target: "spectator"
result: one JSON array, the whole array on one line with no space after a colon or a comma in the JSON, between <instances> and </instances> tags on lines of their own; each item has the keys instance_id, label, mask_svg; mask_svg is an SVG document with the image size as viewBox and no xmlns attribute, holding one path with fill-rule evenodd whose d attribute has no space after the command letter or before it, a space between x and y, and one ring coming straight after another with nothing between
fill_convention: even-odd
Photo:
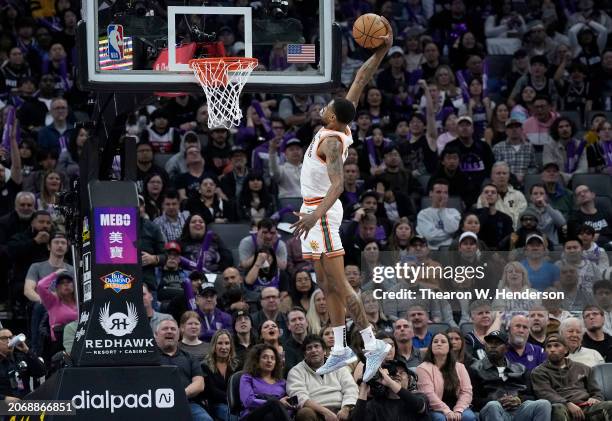
<instances>
[{"instance_id":1,"label":"spectator","mask_svg":"<svg viewBox=\"0 0 612 421\"><path fill-rule=\"evenodd\" d=\"M240 197L246 178L249 174L249 169L247 166L247 154L245 149L241 146L236 145L232 147L230 157L231 166L232 170L224 174L220 179L219 186L226 196L234 198Z\"/></svg>"},{"instance_id":2,"label":"spectator","mask_svg":"<svg viewBox=\"0 0 612 421\"><path fill-rule=\"evenodd\" d=\"M293 409L286 392L286 382L282 377L282 367L281 360L277 351L274 347L264 344L259 344L252 348L245 364L245 371L240 380L240 399L244 409L240 412L241 420L248 421L258 420L269 421L290 421L288 411Z\"/></svg>"},{"instance_id":3,"label":"spectator","mask_svg":"<svg viewBox=\"0 0 612 421\"><path fill-rule=\"evenodd\" d=\"M531 174L536 172L536 168L535 153L532 145L525 140L522 127L522 122L511 116L505 123L505 131L506 139L498 143L493 146L493 151L496 161L503 161L507 163L511 172L517 179L521 184L526 174Z\"/></svg>"},{"instance_id":4,"label":"spectator","mask_svg":"<svg viewBox=\"0 0 612 421\"><path fill-rule=\"evenodd\" d=\"M418 388L428 399L432 414L432 419L442 421L449 420L476 420L476 416L470 409L470 404L472 400L472 388L468 372L462 363L457 362L451 348L449 337L444 333L435 333L424 357L423 363L418 366L416 370L418 377Z\"/></svg>"},{"instance_id":5,"label":"spectator","mask_svg":"<svg viewBox=\"0 0 612 421\"><path fill-rule=\"evenodd\" d=\"M565 264L575 267L578 273L578 287L590 295L592 291L594 282L601 278L601 273L595 264L584 257L582 243L580 239L569 239L564 243L563 253L560 260L556 264L561 267Z\"/></svg>"},{"instance_id":6,"label":"spectator","mask_svg":"<svg viewBox=\"0 0 612 421\"><path fill-rule=\"evenodd\" d=\"M534 107L538 97L539 96L545 96L551 99L548 101L553 105L557 103L558 93L554 81L547 76L549 64L548 60L545 55L541 55L543 53L539 53L540 55L531 55L529 70L528 74L519 78L513 88L509 100L516 103L516 98L525 86L531 86L534 90L537 96L534 102ZM539 109L535 106L536 114ZM545 120L539 120L543 122Z\"/></svg>"},{"instance_id":7,"label":"spectator","mask_svg":"<svg viewBox=\"0 0 612 421\"><path fill-rule=\"evenodd\" d=\"M173 183L182 173L189 171L186 164L186 150L191 147L195 147L201 149L201 142L196 133L192 131L187 131L182 137L179 151L169 158L165 165L165 169Z\"/></svg>"},{"instance_id":8,"label":"spectator","mask_svg":"<svg viewBox=\"0 0 612 421\"><path fill-rule=\"evenodd\" d=\"M480 412L480 417L484 420L492 419L533 420L544 420L550 418L551 410L551 403L542 399L535 401L528 372L522 364L510 362L505 356L507 345L507 337L505 333L497 330L485 335L486 347L486 356L473 364L470 368L470 374L474 391L474 408Z\"/></svg>"},{"instance_id":9,"label":"spectator","mask_svg":"<svg viewBox=\"0 0 612 421\"><path fill-rule=\"evenodd\" d=\"M49 320L50 332L40 332L43 337L50 333L50 341L43 347L45 357L49 360L57 352L63 350L63 329L66 324L77 319L78 315L75 293L74 281L72 274L65 272L65 269L61 268L42 278L36 285L36 292L40 297L40 301L48 312ZM55 291L50 291L53 283Z\"/></svg>"},{"instance_id":10,"label":"spectator","mask_svg":"<svg viewBox=\"0 0 612 421\"><path fill-rule=\"evenodd\" d=\"M578 270L575 265L567 264L562 264L558 266L560 270L559 284L558 288L560 292L563 292L563 301L562 306L569 311L581 311L587 303L592 302L593 298L590 291L585 289L580 288Z\"/></svg>"},{"instance_id":11,"label":"spectator","mask_svg":"<svg viewBox=\"0 0 612 421\"><path fill-rule=\"evenodd\" d=\"M529 334L529 319L523 315L514 315L510 321L508 331L509 336L508 341L508 348L505 355L509 362L522 364L529 373L539 365L545 362L546 356L542 347L532 344L528 342Z\"/></svg>"},{"instance_id":12,"label":"spectator","mask_svg":"<svg viewBox=\"0 0 612 421\"><path fill-rule=\"evenodd\" d=\"M247 289L255 291L260 291L264 288L269 287L273 287L285 291L287 290L287 281L285 272L280 270L276 255L271 248L264 246L257 251L257 257L247 272L244 279Z\"/></svg>"},{"instance_id":13,"label":"spectator","mask_svg":"<svg viewBox=\"0 0 612 421\"><path fill-rule=\"evenodd\" d=\"M534 88L528 85L525 85L520 92L519 96L516 99L516 104L512 107L510 115L512 119L513 118L521 122L522 124L529 118L533 115L535 111L534 106L534 100L536 96L536 92ZM521 75L517 75L519 79L526 74L524 73ZM529 67L529 63L527 60L526 69ZM514 82L511 86L515 86L516 80Z\"/></svg>"},{"instance_id":14,"label":"spectator","mask_svg":"<svg viewBox=\"0 0 612 421\"><path fill-rule=\"evenodd\" d=\"M230 131L224 127L215 127L209 130L209 140L207 146L203 149L202 154L205 158L205 167L213 174L218 177L229 171L230 167L230 158L232 146L230 143Z\"/></svg>"},{"instance_id":15,"label":"spectator","mask_svg":"<svg viewBox=\"0 0 612 421\"><path fill-rule=\"evenodd\" d=\"M193 195L188 200L184 207L190 214L198 214L202 216L206 224L217 223L225 223L236 220L236 216L232 205L225 196L219 189L217 180L210 176L205 176L201 180L197 196Z\"/></svg>"},{"instance_id":16,"label":"spectator","mask_svg":"<svg viewBox=\"0 0 612 421\"><path fill-rule=\"evenodd\" d=\"M419 348L414 347L413 342L414 333L412 323L408 320L401 318L394 323L394 337L397 344L396 355L396 359L404 361L408 367L417 367L422 361L422 356Z\"/></svg>"},{"instance_id":17,"label":"spectator","mask_svg":"<svg viewBox=\"0 0 612 421\"><path fill-rule=\"evenodd\" d=\"M188 216L183 227L179 243L182 250L182 256L188 260L192 269L199 269L214 273L223 270L232 265L233 259L230 251L226 248L221 239L214 231L208 230L203 217L198 214L193 214Z\"/></svg>"},{"instance_id":18,"label":"spectator","mask_svg":"<svg viewBox=\"0 0 612 421\"><path fill-rule=\"evenodd\" d=\"M264 219L269 218L274 212L276 208L272 197L264 182L263 176L259 173L250 173L246 178L242 191L237 203L237 212L239 220L248 221L255 225Z\"/></svg>"},{"instance_id":19,"label":"spectator","mask_svg":"<svg viewBox=\"0 0 612 421\"><path fill-rule=\"evenodd\" d=\"M516 190L509 184L510 178L510 167L506 162L501 161L494 163L491 172L491 183L497 187L497 195L496 208L500 211L508 215L512 218L514 227L518 229L519 218L520 214L527 208L527 202L524 196L520 191ZM476 207L485 207L485 201L481 202L482 196Z\"/></svg>"},{"instance_id":20,"label":"spectator","mask_svg":"<svg viewBox=\"0 0 612 421\"><path fill-rule=\"evenodd\" d=\"M359 266L348 262L345 266L344 272L346 277L349 284L353 289L356 294L360 294L362 290L362 275Z\"/></svg>"},{"instance_id":21,"label":"spectator","mask_svg":"<svg viewBox=\"0 0 612 421\"><path fill-rule=\"evenodd\" d=\"M584 185L578 185L575 189L576 202L578 209L574 210L568 221L568 231L570 235L575 235L579 226L586 224L592 226L596 233L595 240L597 244L605 248L609 247L612 240L612 226L607 222L612 220L612 216L607 209L597 209L595 202L596 194L592 192L588 186Z\"/></svg>"},{"instance_id":22,"label":"spectator","mask_svg":"<svg viewBox=\"0 0 612 421\"><path fill-rule=\"evenodd\" d=\"M260 300L260 296L259 292L254 291L247 289L242 276L236 267L229 267L222 272L222 282L221 286L217 281L216 287L218 291L221 294L223 303L221 307L228 312L234 312L240 310L248 311L257 309ZM235 301L231 299L236 296L240 296L240 299Z\"/></svg>"},{"instance_id":23,"label":"spectator","mask_svg":"<svg viewBox=\"0 0 612 421\"><path fill-rule=\"evenodd\" d=\"M170 115L165 109L156 109L150 116L150 120L152 123L142 132L140 141L146 143L150 143L155 153L167 154L179 152L180 147L180 136L178 130L175 128L170 126Z\"/></svg>"},{"instance_id":24,"label":"spectator","mask_svg":"<svg viewBox=\"0 0 612 421\"><path fill-rule=\"evenodd\" d=\"M378 332L375 336L376 338L390 345L391 345L391 350L385 355L384 361L387 362L400 358L397 352L397 344L394 338L388 334L384 332ZM355 367L353 371L353 378L356 382L363 378L364 367L364 363L360 360Z\"/></svg>"},{"instance_id":25,"label":"spectator","mask_svg":"<svg viewBox=\"0 0 612 421\"><path fill-rule=\"evenodd\" d=\"M185 211L180 211L180 205L178 193L175 191L166 191L162 203L162 214L153 220L154 223L159 226L160 229L167 241L177 241L180 237L187 218L189 216L189 212Z\"/></svg>"},{"instance_id":26,"label":"spectator","mask_svg":"<svg viewBox=\"0 0 612 421\"><path fill-rule=\"evenodd\" d=\"M588 173L587 153L586 148L587 144L585 140L575 138L576 132L575 124L568 118L562 116L555 119L550 128L550 137L554 140L544 145L543 152L543 162L555 162L564 169L561 173L566 185L570 182L574 174Z\"/></svg>"},{"instance_id":27,"label":"spectator","mask_svg":"<svg viewBox=\"0 0 612 421\"><path fill-rule=\"evenodd\" d=\"M274 139L270 140L269 145L270 149L269 156L270 173L272 179L279 187L278 198L297 197L301 197L300 186L300 176L302 164L303 152L300 140L296 138L291 138L284 143L286 162L279 165L278 160L278 156L276 152L279 146L278 140Z\"/></svg>"},{"instance_id":28,"label":"spectator","mask_svg":"<svg viewBox=\"0 0 612 421\"><path fill-rule=\"evenodd\" d=\"M562 176L561 176L559 164L553 161L548 162L544 162L543 169L541 175L541 180L545 187L547 195L550 201L550 205L561 212L567 221L574 206L574 200L572 192L564 187Z\"/></svg>"},{"instance_id":29,"label":"spectator","mask_svg":"<svg viewBox=\"0 0 612 421\"><path fill-rule=\"evenodd\" d=\"M175 366L179 368L178 373L180 384L185 388L185 392L190 408L192 417L194 421L212 421L212 418L196 400L197 396L204 391L205 387L204 379L202 370L198 361L189 354L178 347L179 333L179 329L176 321L172 319L160 321L155 330L155 339L161 354L161 363L164 365Z\"/></svg>"},{"instance_id":30,"label":"spectator","mask_svg":"<svg viewBox=\"0 0 612 421\"><path fill-rule=\"evenodd\" d=\"M533 115L523 122L523 130L527 139L537 152L543 151L544 145L548 145L553 141L550 135L550 129L558 115L553 111L550 97L541 95L537 95L533 101L533 107L534 111Z\"/></svg>"},{"instance_id":31,"label":"spectator","mask_svg":"<svg viewBox=\"0 0 612 421\"><path fill-rule=\"evenodd\" d=\"M601 354L597 351L591 348L583 347L584 329L582 320L574 317L570 317L562 321L558 332L567 345L568 351L568 358L571 360L585 365L591 367L605 362Z\"/></svg>"},{"instance_id":32,"label":"spectator","mask_svg":"<svg viewBox=\"0 0 612 421\"><path fill-rule=\"evenodd\" d=\"M530 203L529 208L537 213L539 222L537 228L541 232L555 245L559 244L559 232L563 233L567 231L567 225L566 220L562 213L551 206L548 202L548 196L546 191L546 187L542 184L537 183L532 185L529 190L530 196Z\"/></svg>"},{"instance_id":33,"label":"spectator","mask_svg":"<svg viewBox=\"0 0 612 421\"><path fill-rule=\"evenodd\" d=\"M549 314L545 307L541 305L534 305L529 311L528 317L529 323L529 335L528 342L534 345L537 345L544 349L544 343L546 338L549 321Z\"/></svg>"},{"instance_id":34,"label":"spectator","mask_svg":"<svg viewBox=\"0 0 612 421\"><path fill-rule=\"evenodd\" d=\"M299 307L290 310L287 315L288 330L290 333L283 342L283 348L285 351L284 360L285 358L285 368L287 371L296 365L304 358L303 349L308 330L308 323L305 311Z\"/></svg>"},{"instance_id":35,"label":"spectator","mask_svg":"<svg viewBox=\"0 0 612 421\"><path fill-rule=\"evenodd\" d=\"M273 287L266 287L261 290L261 310L251 315L254 331L259 331L263 323L267 320L271 320L275 322L279 328L281 336L287 331L287 324L285 315L279 310L280 300L280 294L277 288Z\"/></svg>"},{"instance_id":36,"label":"spectator","mask_svg":"<svg viewBox=\"0 0 612 421\"><path fill-rule=\"evenodd\" d=\"M593 287L593 291L595 302L604 312L604 332L612 336L612 282L609 280L598 280Z\"/></svg>"},{"instance_id":37,"label":"spectator","mask_svg":"<svg viewBox=\"0 0 612 421\"><path fill-rule=\"evenodd\" d=\"M510 294L520 293L516 295L521 297L522 293L528 293L524 295L531 296L535 292L531 287L527 271L523 265L517 261L512 261L505 265L502 277L497 290L504 293L504 297ZM519 298L510 300L500 298L496 298L492 303L492 309L500 314L502 318L502 322L504 326L511 320L515 314L520 313L527 314L527 310L534 305L540 304L540 300L528 298L523 299Z\"/></svg>"},{"instance_id":38,"label":"spectator","mask_svg":"<svg viewBox=\"0 0 612 421\"><path fill-rule=\"evenodd\" d=\"M185 149L185 163L187 170L176 177L174 184L178 191L181 202L187 199L199 196L201 183L206 177L210 177L213 175L206 171L205 162L201 154L200 148L196 146L190 146Z\"/></svg>"},{"instance_id":39,"label":"spectator","mask_svg":"<svg viewBox=\"0 0 612 421\"><path fill-rule=\"evenodd\" d=\"M513 227L513 221L511 217L505 213L498 210L497 205L499 198L497 187L493 184L485 184L478 200L483 206L479 209L475 209L474 211L478 217L481 227L479 237L486 245L490 249L494 250L500 248L499 239L505 238L512 233Z\"/></svg>"},{"instance_id":40,"label":"spectator","mask_svg":"<svg viewBox=\"0 0 612 421\"><path fill-rule=\"evenodd\" d=\"M604 331L604 322L605 322L603 309L596 305L586 305L582 313L585 331L582 343L585 347L597 351L604 358L606 362L612 362L612 337Z\"/></svg>"},{"instance_id":41,"label":"spectator","mask_svg":"<svg viewBox=\"0 0 612 421\"><path fill-rule=\"evenodd\" d=\"M139 193L144 192L144 181L149 175L156 174L161 176L165 186L169 184L169 177L163 168L154 163L154 155L153 146L147 142L139 142L136 146L137 184Z\"/></svg>"},{"instance_id":42,"label":"spectator","mask_svg":"<svg viewBox=\"0 0 612 421\"><path fill-rule=\"evenodd\" d=\"M51 101L50 112L53 119L51 124L47 125L38 132L38 137L37 144L39 148L53 151L58 154L67 148L69 139L75 126L67 121L68 113L68 104L66 100L62 98L55 98Z\"/></svg>"},{"instance_id":43,"label":"spectator","mask_svg":"<svg viewBox=\"0 0 612 421\"><path fill-rule=\"evenodd\" d=\"M417 216L417 224L416 229L418 233L427 239L429 246L432 250L438 250L440 246L448 246L452 241L452 236L457 230L459 226L460 214L455 208L447 208L448 196L448 182L444 180L434 182L429 194L431 201L431 207L421 210Z\"/></svg>"},{"instance_id":44,"label":"spectator","mask_svg":"<svg viewBox=\"0 0 612 421\"><path fill-rule=\"evenodd\" d=\"M18 192L14 200L14 209L0 217L0 244L6 245L9 239L16 234L27 231L30 226L30 222L35 210L35 198L34 194L26 191ZM8 253L8 250L3 250L3 253ZM0 245L0 250L3 248Z\"/></svg>"},{"instance_id":45,"label":"spectator","mask_svg":"<svg viewBox=\"0 0 612 421\"><path fill-rule=\"evenodd\" d=\"M254 329L252 329L252 319L248 312L243 310L239 310L233 314L233 340L236 356L239 362L239 367L242 367L246 359L247 352L249 351L256 342L256 337Z\"/></svg>"},{"instance_id":46,"label":"spectator","mask_svg":"<svg viewBox=\"0 0 612 421\"><path fill-rule=\"evenodd\" d=\"M248 236L242 239L239 245L240 267L244 269L250 268L256 259L257 251L263 246L271 247L276 256L277 263L280 270L285 270L287 263L287 249L286 244L282 241L277 233L276 227L272 220L264 219L257 223L257 233Z\"/></svg>"},{"instance_id":47,"label":"spectator","mask_svg":"<svg viewBox=\"0 0 612 421\"><path fill-rule=\"evenodd\" d=\"M310 300L309 309L307 312L307 317L310 333L315 334L330 323L330 321L326 298L322 289L317 288L312 295Z\"/></svg>"},{"instance_id":48,"label":"spectator","mask_svg":"<svg viewBox=\"0 0 612 421\"><path fill-rule=\"evenodd\" d=\"M143 301L146 314L152 331L155 332L157 327L161 321L170 319L173 320L172 316L168 314L157 312L153 307L153 301L154 299L146 283L143 283Z\"/></svg>"},{"instance_id":49,"label":"spectator","mask_svg":"<svg viewBox=\"0 0 612 421\"><path fill-rule=\"evenodd\" d=\"M161 215L161 208L166 187L160 175L152 174L146 177L143 183L143 196L145 204L145 211L148 219L152 221Z\"/></svg>"},{"instance_id":50,"label":"spectator","mask_svg":"<svg viewBox=\"0 0 612 421\"><path fill-rule=\"evenodd\" d=\"M295 307L300 307L306 311L308 311L309 307L310 299L316 288L316 287L309 272L302 270L298 270L289 283L288 294L282 301L281 308L286 312Z\"/></svg>"},{"instance_id":51,"label":"spectator","mask_svg":"<svg viewBox=\"0 0 612 421\"><path fill-rule=\"evenodd\" d=\"M432 338L432 333L428 331L427 326L429 322L429 317L423 305L417 304L412 304L407 311L407 318L411 321L413 329L414 335L412 339L413 345L423 351L428 348Z\"/></svg>"},{"instance_id":52,"label":"spectator","mask_svg":"<svg viewBox=\"0 0 612 421\"><path fill-rule=\"evenodd\" d=\"M180 332L181 340L178 345L180 349L186 352L195 358L199 362L203 362L211 346L211 344L201 341L199 337L201 333L202 327L201 319L198 313L194 311L186 311L181 315L180 322Z\"/></svg>"},{"instance_id":53,"label":"spectator","mask_svg":"<svg viewBox=\"0 0 612 421\"><path fill-rule=\"evenodd\" d=\"M380 371L380 378L374 381L378 386L371 386L365 382L360 383L357 403L351 418L357 420L376 421L399 419L410 421L418 421L429 419L428 402L426 396L415 391L414 375L403 361L394 360L387 363ZM375 388L376 392L372 392L373 398L368 400L370 390Z\"/></svg>"},{"instance_id":54,"label":"spectator","mask_svg":"<svg viewBox=\"0 0 612 421\"><path fill-rule=\"evenodd\" d=\"M587 146L587 159L589 168L589 172L602 173L612 175L612 123L604 120L597 128L598 141Z\"/></svg>"},{"instance_id":55,"label":"spectator","mask_svg":"<svg viewBox=\"0 0 612 421\"><path fill-rule=\"evenodd\" d=\"M469 332L465 335L466 349L466 354L471 356L476 360L481 360L486 357L486 344L485 337L491 332L495 330L500 324L500 320L492 313L492 309L489 302L482 300L476 300L471 303L469 307L470 314L473 324L473 330Z\"/></svg>"},{"instance_id":56,"label":"spectator","mask_svg":"<svg viewBox=\"0 0 612 421\"><path fill-rule=\"evenodd\" d=\"M204 284L196 297L197 311L203 321L202 328L199 338L205 342L210 342L211 339L215 332L221 329L231 329L231 316L228 314L220 310L217 306L217 292L212 284Z\"/></svg>"},{"instance_id":57,"label":"spectator","mask_svg":"<svg viewBox=\"0 0 612 421\"><path fill-rule=\"evenodd\" d=\"M553 419L561 419L565 420L576 419L595 420L599 411L606 413L610 410L612 404L608 401L603 401L604 397L591 368L581 363L568 358L569 346L560 334L552 334L547 337L545 348L548 355L547 361L532 372L533 385L537 396L551 402Z\"/></svg>"},{"instance_id":58,"label":"spectator","mask_svg":"<svg viewBox=\"0 0 612 421\"><path fill-rule=\"evenodd\" d=\"M537 228L539 221L539 216L537 212L531 208L526 208L520 215L518 228L508 236L501 240L499 247L500 250L511 250L524 249L527 242L527 238L534 234L540 236L547 249L552 250L552 245L542 234Z\"/></svg>"},{"instance_id":59,"label":"spectator","mask_svg":"<svg viewBox=\"0 0 612 421\"><path fill-rule=\"evenodd\" d=\"M202 364L202 369L206 386L203 395L207 402L208 407L215 418L224 421L229 421L231 417L229 410L227 398L227 394L229 379L238 369L238 362L236 358L231 336L229 330L221 329L214 334L211 341L211 347L205 358L205 364Z\"/></svg>"},{"instance_id":60,"label":"spectator","mask_svg":"<svg viewBox=\"0 0 612 421\"><path fill-rule=\"evenodd\" d=\"M0 378L0 399L6 402L15 402L20 400L31 391L29 378L40 378L46 374L44 363L23 341L18 342L14 347L9 347L9 342L14 337L12 333L9 329L0 329L0 365L2 368ZM19 368L25 364L25 373Z\"/></svg>"},{"instance_id":61,"label":"spectator","mask_svg":"<svg viewBox=\"0 0 612 421\"><path fill-rule=\"evenodd\" d=\"M469 367L474 361L472 357L466 353L465 340L459 327L450 327L445 332L449 339L451 353L452 353L454 357L456 362L462 364L466 367Z\"/></svg>"},{"instance_id":62,"label":"spectator","mask_svg":"<svg viewBox=\"0 0 612 421\"><path fill-rule=\"evenodd\" d=\"M320 376L316 375L315 371L324 364L326 345L321 337L313 335L307 335L303 341L302 348L304 356L302 361L295 364L289 372L287 379L287 391L289 395L297 397L299 409L296 414L295 419L299 421L316 421L323 417L333 417L339 420L346 420L351 419L351 411L357 401L358 389L349 371L345 368Z\"/></svg>"},{"instance_id":63,"label":"spectator","mask_svg":"<svg viewBox=\"0 0 612 421\"><path fill-rule=\"evenodd\" d=\"M374 293L371 291L364 291L360 294L368 322L373 326L375 332L383 332L389 334L393 333L393 322L386 316L382 310L380 302L374 297Z\"/></svg>"},{"instance_id":64,"label":"spectator","mask_svg":"<svg viewBox=\"0 0 612 421\"><path fill-rule=\"evenodd\" d=\"M63 150L60 154L58 161L57 169L61 172L67 175L68 179L72 181L79 177L80 170L79 165L80 159L85 145L89 138L89 130L85 127L81 126L73 130L68 141L67 148Z\"/></svg>"},{"instance_id":65,"label":"spectator","mask_svg":"<svg viewBox=\"0 0 612 421\"><path fill-rule=\"evenodd\" d=\"M596 266L602 274L609 266L609 259L606 251L595 243L594 240L596 233L593 227L584 223L578 229L577 234L582 243L583 251L583 257L587 260L596 265Z\"/></svg>"},{"instance_id":66,"label":"spectator","mask_svg":"<svg viewBox=\"0 0 612 421\"><path fill-rule=\"evenodd\" d=\"M471 186L460 167L460 157L458 149L446 148L441 149L440 164L436 172L431 176L426 190L431 191L432 183L437 180L442 179L448 181L449 185L448 192L450 196L462 197L467 209L475 202L478 194L478 186Z\"/></svg>"}]
</instances>

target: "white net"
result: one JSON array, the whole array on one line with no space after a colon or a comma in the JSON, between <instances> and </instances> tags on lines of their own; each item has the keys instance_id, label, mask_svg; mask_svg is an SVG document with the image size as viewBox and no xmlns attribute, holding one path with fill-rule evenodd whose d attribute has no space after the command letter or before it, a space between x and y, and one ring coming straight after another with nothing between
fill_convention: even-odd
<instances>
[{"instance_id":1,"label":"white net","mask_svg":"<svg viewBox=\"0 0 612 421\"><path fill-rule=\"evenodd\" d=\"M238 126L242 117L242 112L239 106L239 96L249 76L258 63L256 59L232 58L218 58L216 59L200 59L191 61L190 66L203 89L207 99L208 111L208 128L223 127L229 129Z\"/></svg>"}]
</instances>

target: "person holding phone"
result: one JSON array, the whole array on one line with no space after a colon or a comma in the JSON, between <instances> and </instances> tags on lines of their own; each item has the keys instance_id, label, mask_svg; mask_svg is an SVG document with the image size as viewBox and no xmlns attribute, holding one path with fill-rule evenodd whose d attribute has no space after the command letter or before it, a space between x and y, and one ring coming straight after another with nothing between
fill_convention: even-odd
<instances>
[{"instance_id":1,"label":"person holding phone","mask_svg":"<svg viewBox=\"0 0 612 421\"><path fill-rule=\"evenodd\" d=\"M252 348L247 357L244 369L245 373L240 379L240 400L244 409L240 413L240 421L290 421L290 414L296 407L290 403L286 391L286 382L282 376L282 366L281 359L275 347L267 344L258 344Z\"/></svg>"},{"instance_id":2,"label":"person holding phone","mask_svg":"<svg viewBox=\"0 0 612 421\"><path fill-rule=\"evenodd\" d=\"M350 418L352 410L357 400L358 388L347 367L321 376L316 374L316 370L324 364L327 347L322 337L315 335L308 335L301 344L304 355L304 360L297 364L289 371L287 379L287 393L293 399L292 403L299 408L295 419L301 421L318 421L319 419L345 421Z\"/></svg>"}]
</instances>

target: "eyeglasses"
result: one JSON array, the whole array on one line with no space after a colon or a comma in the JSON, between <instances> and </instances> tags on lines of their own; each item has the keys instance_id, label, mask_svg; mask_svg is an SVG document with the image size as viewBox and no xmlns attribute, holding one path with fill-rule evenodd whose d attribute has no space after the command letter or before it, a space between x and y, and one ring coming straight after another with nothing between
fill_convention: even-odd
<instances>
[{"instance_id":1,"label":"eyeglasses","mask_svg":"<svg viewBox=\"0 0 612 421\"><path fill-rule=\"evenodd\" d=\"M0 341L9 342L13 337L14 336L0 336Z\"/></svg>"}]
</instances>

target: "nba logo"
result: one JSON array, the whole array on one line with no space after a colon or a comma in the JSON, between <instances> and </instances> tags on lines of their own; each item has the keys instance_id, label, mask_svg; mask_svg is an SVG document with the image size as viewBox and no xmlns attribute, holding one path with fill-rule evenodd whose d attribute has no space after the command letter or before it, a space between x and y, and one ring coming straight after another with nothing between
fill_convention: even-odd
<instances>
[{"instance_id":1,"label":"nba logo","mask_svg":"<svg viewBox=\"0 0 612 421\"><path fill-rule=\"evenodd\" d=\"M109 59L114 60L119 60L123 59L124 55L124 42L123 29L122 25L116 25L112 24L107 27L108 41L108 55Z\"/></svg>"}]
</instances>

